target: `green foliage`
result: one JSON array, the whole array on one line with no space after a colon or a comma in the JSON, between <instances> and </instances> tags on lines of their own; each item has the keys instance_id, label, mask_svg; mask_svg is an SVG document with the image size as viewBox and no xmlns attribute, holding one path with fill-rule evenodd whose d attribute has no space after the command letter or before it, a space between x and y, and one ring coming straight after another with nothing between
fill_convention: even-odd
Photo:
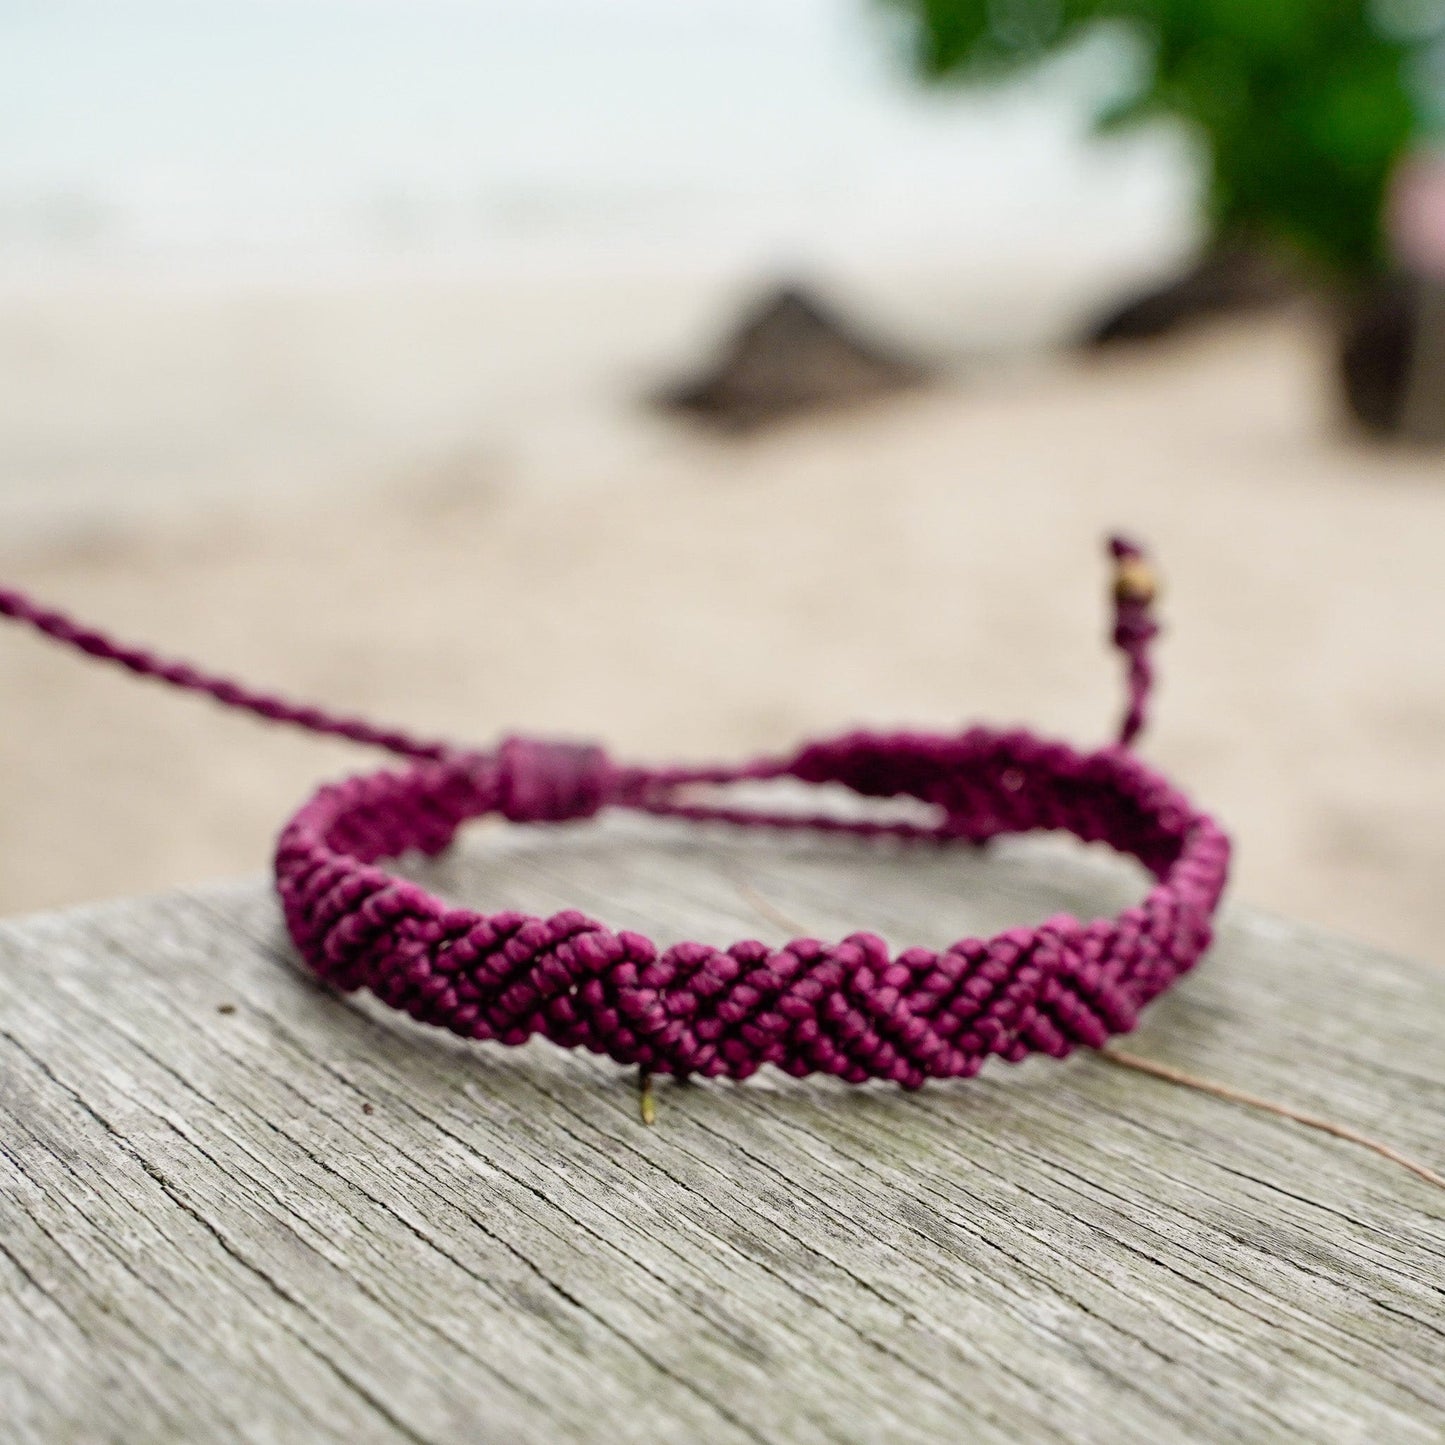
<instances>
[{"instance_id":1,"label":"green foliage","mask_svg":"<svg viewBox=\"0 0 1445 1445\"><path fill-rule=\"evenodd\" d=\"M1417 128L1417 116L1409 85L1409 61L1420 46L1445 31L1445 0L1176 0L888 0L909 17L917 65L928 78L983 82L1014 74L1073 44L1102 23L1124 24L1141 36L1151 58L1139 89L1097 117L1102 128L1117 128L1158 116L1181 118L1203 138L1210 160L1207 206L1216 234L1283 245L1340 279L1360 279L1384 267L1381 217L1389 174Z\"/></svg>"}]
</instances>

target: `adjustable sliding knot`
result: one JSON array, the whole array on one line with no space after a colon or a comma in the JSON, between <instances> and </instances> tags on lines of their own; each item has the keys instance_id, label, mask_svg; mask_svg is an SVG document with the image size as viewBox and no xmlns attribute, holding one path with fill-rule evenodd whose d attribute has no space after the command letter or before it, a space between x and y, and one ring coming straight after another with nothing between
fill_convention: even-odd
<instances>
[{"instance_id":1,"label":"adjustable sliding knot","mask_svg":"<svg viewBox=\"0 0 1445 1445\"><path fill-rule=\"evenodd\" d=\"M512 736L503 741L492 756L497 813L516 823L555 822L592 817L610 800L618 776L604 749L595 745Z\"/></svg>"}]
</instances>

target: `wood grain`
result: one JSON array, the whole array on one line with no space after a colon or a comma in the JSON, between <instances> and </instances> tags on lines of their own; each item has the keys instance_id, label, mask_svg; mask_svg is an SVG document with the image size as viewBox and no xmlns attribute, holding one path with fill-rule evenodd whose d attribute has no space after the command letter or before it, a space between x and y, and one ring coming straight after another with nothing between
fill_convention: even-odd
<instances>
[{"instance_id":1,"label":"wood grain","mask_svg":"<svg viewBox=\"0 0 1445 1445\"><path fill-rule=\"evenodd\" d=\"M910 1094L766 1077L742 1086L657 1083L658 1125L640 1125L633 1077L540 1044L517 1051L463 1045L319 988L295 964L267 886L259 881L39 917L0 927L0 1412L19 1440L798 1441L1440 1440L1445 1429L1445 1194L1350 1144L1085 1057L990 1068L981 1079ZM553 830L477 829L453 856L417 873L461 901L549 909L571 904L663 938L779 937L785 919L826 935L872 926L896 943L930 943L1055 913L1112 910L1140 886L1127 867L1048 840L939 851L748 837L621 819ZM1439 1169L1445 1165L1445 981L1439 972L1239 909L1200 970L1150 1011L1131 1049L1366 1129Z\"/></svg>"}]
</instances>

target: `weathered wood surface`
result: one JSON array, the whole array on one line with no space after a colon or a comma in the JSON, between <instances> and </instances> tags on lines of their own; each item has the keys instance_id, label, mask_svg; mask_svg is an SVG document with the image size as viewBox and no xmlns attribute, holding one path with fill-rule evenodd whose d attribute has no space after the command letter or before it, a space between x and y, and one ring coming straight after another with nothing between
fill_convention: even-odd
<instances>
[{"instance_id":1,"label":"weathered wood surface","mask_svg":"<svg viewBox=\"0 0 1445 1445\"><path fill-rule=\"evenodd\" d=\"M1445 1431L1445 1193L1352 1145L1085 1057L1034 1063L914 1095L768 1077L743 1087L659 1083L657 1127L640 1126L632 1077L549 1048L473 1048L323 991L293 961L266 885L257 882L30 919L0 928L0 1411L6 1438L30 1440L821 1441L1439 1441ZM896 941L930 942L1056 912L1113 909L1138 880L1050 842L935 853L727 835L622 821L548 831L482 830L429 878L469 902L551 908L573 903L658 936L778 937L776 910L827 934L867 924ZM1445 1164L1445 976L1241 910L1201 969L1149 1013L1132 1049L1370 1130L1438 1168Z\"/></svg>"}]
</instances>

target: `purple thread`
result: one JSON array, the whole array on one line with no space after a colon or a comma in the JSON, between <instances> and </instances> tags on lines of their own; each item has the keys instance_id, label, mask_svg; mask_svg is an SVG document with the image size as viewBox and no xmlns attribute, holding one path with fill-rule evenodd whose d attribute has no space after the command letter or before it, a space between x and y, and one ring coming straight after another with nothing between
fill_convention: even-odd
<instances>
[{"instance_id":1,"label":"purple thread","mask_svg":"<svg viewBox=\"0 0 1445 1445\"><path fill-rule=\"evenodd\" d=\"M2 588L0 612L88 654L273 721L372 744L416 760L409 769L357 777L320 789L284 827L275 853L275 883L291 937L307 964L339 989L367 988L388 1005L466 1037L517 1045L536 1035L659 1073L745 1078L767 1063L797 1076L823 1072L854 1083L883 1078L913 1089L930 1078L971 1077L991 1054L1015 1062L1036 1051L1059 1057L1134 1027L1140 1008L1196 963L1211 939L1212 918L1228 876L1229 842L1220 827L1128 749L1144 722L1151 681L1153 582L1138 546L1115 538L1115 642L1128 662L1128 701L1118 744L1089 753L1027 733L976 727L957 735L854 733L734 767L650 769L616 766L601 748L512 738L490 752L470 752L288 702L114 641ZM892 954L877 935L858 932L834 944L805 937L777 947L750 939L723 949L686 941L667 948L569 910L544 919L510 911L487 915L454 907L376 864L409 849L439 853L465 821L494 811L518 823L585 818L610 805L707 822L838 831L868 837L981 842L1003 833L1059 828L1136 857L1156 879L1143 902L1112 919L1051 918L1039 927ZM934 807L937 821L927 824L759 813L720 806L697 796L699 787L781 777L844 784L862 796L915 798Z\"/></svg>"}]
</instances>

